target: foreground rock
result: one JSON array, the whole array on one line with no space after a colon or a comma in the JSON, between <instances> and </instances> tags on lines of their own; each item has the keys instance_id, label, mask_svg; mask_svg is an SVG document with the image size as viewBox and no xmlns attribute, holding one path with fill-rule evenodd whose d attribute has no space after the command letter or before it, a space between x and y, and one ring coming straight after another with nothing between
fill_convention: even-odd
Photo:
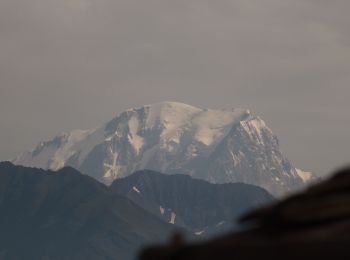
<instances>
[{"instance_id":1,"label":"foreground rock","mask_svg":"<svg viewBox=\"0 0 350 260\"><path fill-rule=\"evenodd\" d=\"M274 205L269 206L253 212L243 217L241 221L248 226L248 230L244 232L226 236L202 244L188 245L181 245L179 241L167 247L151 248L145 250L141 257L142 260L189 259L268 259L328 259L350 259L350 169L346 169L337 173L331 179L316 185L301 193L293 196Z\"/></svg>"}]
</instances>

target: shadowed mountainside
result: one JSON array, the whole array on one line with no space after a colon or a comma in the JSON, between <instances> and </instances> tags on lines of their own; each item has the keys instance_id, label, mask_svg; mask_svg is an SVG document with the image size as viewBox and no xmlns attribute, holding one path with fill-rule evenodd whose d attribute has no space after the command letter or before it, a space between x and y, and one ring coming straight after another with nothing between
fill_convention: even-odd
<instances>
[{"instance_id":1,"label":"shadowed mountainside","mask_svg":"<svg viewBox=\"0 0 350 260\"><path fill-rule=\"evenodd\" d=\"M110 187L113 191L128 198L143 208L155 214L167 222L183 227L201 236L207 236L217 233L228 231L234 228L236 224L234 221L244 213L272 201L273 197L268 192L261 188L256 186L240 183L218 184L213 184L181 174L167 175L152 171L144 170L122 179L116 179Z\"/></svg>"},{"instance_id":2,"label":"shadowed mountainside","mask_svg":"<svg viewBox=\"0 0 350 260\"><path fill-rule=\"evenodd\" d=\"M38 169L15 166L10 163L0 163L0 259L6 260L41 259L123 259L132 259L137 249L146 243L164 241L167 236L173 232L174 227L151 214L124 197L111 193L107 187L90 177L81 174L72 168L65 168L57 172L47 171Z\"/></svg>"},{"instance_id":3,"label":"shadowed mountainside","mask_svg":"<svg viewBox=\"0 0 350 260\"><path fill-rule=\"evenodd\" d=\"M255 211L243 217L241 221L247 225L247 231L224 236L201 244L188 245L176 243L165 247L158 247L146 249L140 259L144 260L189 259L262 259L346 259L350 257L350 168L338 172L331 178L310 188L303 192L290 197L282 201Z\"/></svg>"}]
</instances>

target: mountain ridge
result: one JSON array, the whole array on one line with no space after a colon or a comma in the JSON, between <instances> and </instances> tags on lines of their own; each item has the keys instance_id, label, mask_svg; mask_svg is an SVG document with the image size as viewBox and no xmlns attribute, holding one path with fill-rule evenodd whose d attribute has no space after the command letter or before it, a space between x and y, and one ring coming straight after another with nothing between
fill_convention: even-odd
<instances>
[{"instance_id":1,"label":"mountain ridge","mask_svg":"<svg viewBox=\"0 0 350 260\"><path fill-rule=\"evenodd\" d=\"M91 130L77 130L60 135L49 141L40 143L36 148L19 156L12 161L17 164L56 170L64 166L72 166L106 184L111 184L114 179L127 176L136 171L146 169L172 174L177 173L186 174L196 178L207 180L214 183L241 182L261 186L276 195L284 193L303 186L305 182L297 170L280 152L277 138L260 117L252 115L249 110L243 109L220 110L202 109L176 102L163 102L155 104L143 106L139 108L129 109L118 114L110 121L98 128Z\"/></svg>"},{"instance_id":2,"label":"mountain ridge","mask_svg":"<svg viewBox=\"0 0 350 260\"><path fill-rule=\"evenodd\" d=\"M128 198L141 207L154 214L165 221L179 226L191 231L195 234L203 236L209 236L234 229L240 228L235 222L240 216L246 212L275 200L267 191L262 188L248 184L240 183L213 184L203 180L193 178L187 175L179 174L168 175L148 170L143 170L121 179L116 179L110 187L112 191Z\"/></svg>"},{"instance_id":3,"label":"mountain ridge","mask_svg":"<svg viewBox=\"0 0 350 260\"><path fill-rule=\"evenodd\" d=\"M112 194L107 186L88 176L82 174L72 168L65 168L57 172L17 166L8 162L0 164L0 221L0 259L21 260L26 259L133 259L138 249L148 243L165 241L174 230L174 226L163 221L126 198L117 194Z\"/></svg>"}]
</instances>

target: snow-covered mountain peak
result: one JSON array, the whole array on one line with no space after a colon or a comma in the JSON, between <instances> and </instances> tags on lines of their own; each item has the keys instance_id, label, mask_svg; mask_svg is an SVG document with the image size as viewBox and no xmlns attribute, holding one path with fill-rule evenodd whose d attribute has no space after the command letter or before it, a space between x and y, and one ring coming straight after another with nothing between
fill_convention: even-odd
<instances>
[{"instance_id":1,"label":"snow-covered mountain peak","mask_svg":"<svg viewBox=\"0 0 350 260\"><path fill-rule=\"evenodd\" d=\"M202 109L182 103L174 102L163 102L144 106L140 108L130 109L119 115L109 123L107 124L106 128L109 132L113 132L118 136L117 130L118 126L113 122L119 122L124 120L127 125L131 136L137 138L138 152L144 142L139 137L138 133L144 132L155 131L159 132L160 142L165 143L171 142L180 143L183 135L190 136L197 141L207 146L219 141L230 131L233 125L238 123L242 120L251 116L249 110L243 109L220 110Z\"/></svg>"},{"instance_id":2,"label":"snow-covered mountain peak","mask_svg":"<svg viewBox=\"0 0 350 260\"><path fill-rule=\"evenodd\" d=\"M250 115L250 111L246 109L229 109L231 110L223 109L219 110L207 109L203 109L192 106L184 103L167 101L166 102L162 102L143 106L143 107L131 109L127 110L126 113L131 113L135 112L139 114L144 113L146 117L146 127L150 129L154 128L161 124L167 125L175 127L179 127L191 124L191 120L197 120L198 118L198 123L206 123L215 120L216 123L223 124L227 124L229 120L232 124L234 120L240 117ZM211 124L215 124L214 122Z\"/></svg>"},{"instance_id":3,"label":"snow-covered mountain peak","mask_svg":"<svg viewBox=\"0 0 350 260\"><path fill-rule=\"evenodd\" d=\"M194 106L179 102L169 101L163 101L165 102L153 103L155 104L150 104L143 106L143 107L151 109L155 113L168 110L174 110L174 109L178 111L196 111L201 110L201 109Z\"/></svg>"},{"instance_id":4,"label":"snow-covered mountain peak","mask_svg":"<svg viewBox=\"0 0 350 260\"><path fill-rule=\"evenodd\" d=\"M148 169L170 174L181 173L208 180L215 183L234 182L241 182L258 185L268 189L272 193L282 192L301 185L304 181L297 171L280 152L277 139L266 125L263 120L256 116L251 115L250 111L245 109L225 109L219 110L198 108L178 102L164 102L127 110L119 114L109 122L99 128L85 131L77 130L56 137L50 141L39 144L37 148L18 157L13 162L17 164L57 170L65 166L71 166L107 184L111 183L114 179L126 176L138 170Z\"/></svg>"},{"instance_id":5,"label":"snow-covered mountain peak","mask_svg":"<svg viewBox=\"0 0 350 260\"><path fill-rule=\"evenodd\" d=\"M201 109L188 105L182 103L172 102L164 102L146 106L147 114L146 127L150 129L154 128L157 124L161 124L170 131L173 129L182 127L188 123L195 114L200 113Z\"/></svg>"}]
</instances>

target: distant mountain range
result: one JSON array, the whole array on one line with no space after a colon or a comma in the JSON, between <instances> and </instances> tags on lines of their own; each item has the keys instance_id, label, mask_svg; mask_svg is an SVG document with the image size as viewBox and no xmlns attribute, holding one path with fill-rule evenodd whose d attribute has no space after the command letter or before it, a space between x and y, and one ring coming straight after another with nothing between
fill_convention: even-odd
<instances>
[{"instance_id":1,"label":"distant mountain range","mask_svg":"<svg viewBox=\"0 0 350 260\"><path fill-rule=\"evenodd\" d=\"M151 171L141 171L122 179L115 180L110 188L116 193L128 198L143 208L159 217L165 221L184 228L197 235L208 236L234 229L235 225L234 221L244 213L272 201L273 197L266 191L261 188L254 186L240 183L218 184L212 184L202 180L197 180L185 175L176 174L172 175L167 175Z\"/></svg>"},{"instance_id":2,"label":"distant mountain range","mask_svg":"<svg viewBox=\"0 0 350 260\"><path fill-rule=\"evenodd\" d=\"M49 141L40 143L34 150L24 153L12 161L16 164L57 170L65 166L71 166L90 176L106 184L110 185L115 179L125 177L139 170L147 169L170 174L184 174L214 183L221 183L238 182L256 185L264 188L275 195L279 195L298 188L302 186L311 178L311 174L297 169L281 154L277 138L260 118L251 114L248 110L242 109L215 110L207 109L200 109L186 104L171 102L165 102L128 110L119 114L109 122L96 129L84 131L78 130L62 134Z\"/></svg>"}]
</instances>

